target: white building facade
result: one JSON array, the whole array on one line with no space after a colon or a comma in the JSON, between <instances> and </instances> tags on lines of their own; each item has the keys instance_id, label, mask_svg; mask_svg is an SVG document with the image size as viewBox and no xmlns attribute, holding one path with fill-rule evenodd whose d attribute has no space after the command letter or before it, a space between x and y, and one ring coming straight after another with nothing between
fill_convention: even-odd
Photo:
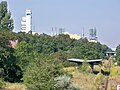
<instances>
[{"instance_id":1,"label":"white building facade","mask_svg":"<svg viewBox=\"0 0 120 90\"><path fill-rule=\"evenodd\" d=\"M21 32L30 33L28 32L32 31L32 11L29 9L27 9L26 12L26 16L24 17L22 17L21 24Z\"/></svg>"}]
</instances>

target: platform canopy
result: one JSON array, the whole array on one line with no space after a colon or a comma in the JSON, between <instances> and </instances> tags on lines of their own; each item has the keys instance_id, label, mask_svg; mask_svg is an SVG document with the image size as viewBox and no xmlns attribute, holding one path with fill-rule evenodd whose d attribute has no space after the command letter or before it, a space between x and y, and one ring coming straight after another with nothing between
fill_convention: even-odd
<instances>
[{"instance_id":1,"label":"platform canopy","mask_svg":"<svg viewBox=\"0 0 120 90\"><path fill-rule=\"evenodd\" d=\"M116 52L114 51L110 51L105 53L107 54L105 55L110 56L116 56Z\"/></svg>"},{"instance_id":2,"label":"platform canopy","mask_svg":"<svg viewBox=\"0 0 120 90\"><path fill-rule=\"evenodd\" d=\"M85 60L81 59L71 58L72 59L67 59L68 61L81 63L85 62L92 63L97 62L101 62L103 60L101 59L89 60Z\"/></svg>"},{"instance_id":3,"label":"platform canopy","mask_svg":"<svg viewBox=\"0 0 120 90\"><path fill-rule=\"evenodd\" d=\"M107 51L106 54L116 54L116 52L114 51Z\"/></svg>"}]
</instances>

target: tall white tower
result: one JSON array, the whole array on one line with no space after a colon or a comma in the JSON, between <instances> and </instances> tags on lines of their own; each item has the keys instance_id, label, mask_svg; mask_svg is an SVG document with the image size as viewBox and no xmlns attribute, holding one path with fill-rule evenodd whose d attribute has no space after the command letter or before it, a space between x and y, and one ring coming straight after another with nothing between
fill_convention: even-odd
<instances>
[{"instance_id":1,"label":"tall white tower","mask_svg":"<svg viewBox=\"0 0 120 90\"><path fill-rule=\"evenodd\" d=\"M32 11L29 9L27 9L26 12L26 16L24 17L22 17L21 26L21 32L23 32L30 33L28 32L32 31Z\"/></svg>"}]
</instances>

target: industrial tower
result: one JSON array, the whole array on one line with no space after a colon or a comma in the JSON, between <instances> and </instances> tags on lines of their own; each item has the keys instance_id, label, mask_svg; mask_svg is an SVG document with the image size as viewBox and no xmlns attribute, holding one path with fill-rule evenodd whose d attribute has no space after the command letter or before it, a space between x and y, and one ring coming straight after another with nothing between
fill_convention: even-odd
<instances>
[{"instance_id":1,"label":"industrial tower","mask_svg":"<svg viewBox=\"0 0 120 90\"><path fill-rule=\"evenodd\" d=\"M32 32L32 11L30 9L26 9L26 16L24 17L22 17L21 24L21 32L23 32L27 33Z\"/></svg>"}]
</instances>

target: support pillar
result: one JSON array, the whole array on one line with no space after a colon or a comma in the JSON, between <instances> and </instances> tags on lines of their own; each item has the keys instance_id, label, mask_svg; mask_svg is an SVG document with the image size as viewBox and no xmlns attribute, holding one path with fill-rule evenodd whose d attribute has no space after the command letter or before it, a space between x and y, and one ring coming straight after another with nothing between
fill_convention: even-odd
<instances>
[{"instance_id":1,"label":"support pillar","mask_svg":"<svg viewBox=\"0 0 120 90\"><path fill-rule=\"evenodd\" d=\"M92 70L93 73L94 70L94 63L91 63L90 66Z\"/></svg>"}]
</instances>

